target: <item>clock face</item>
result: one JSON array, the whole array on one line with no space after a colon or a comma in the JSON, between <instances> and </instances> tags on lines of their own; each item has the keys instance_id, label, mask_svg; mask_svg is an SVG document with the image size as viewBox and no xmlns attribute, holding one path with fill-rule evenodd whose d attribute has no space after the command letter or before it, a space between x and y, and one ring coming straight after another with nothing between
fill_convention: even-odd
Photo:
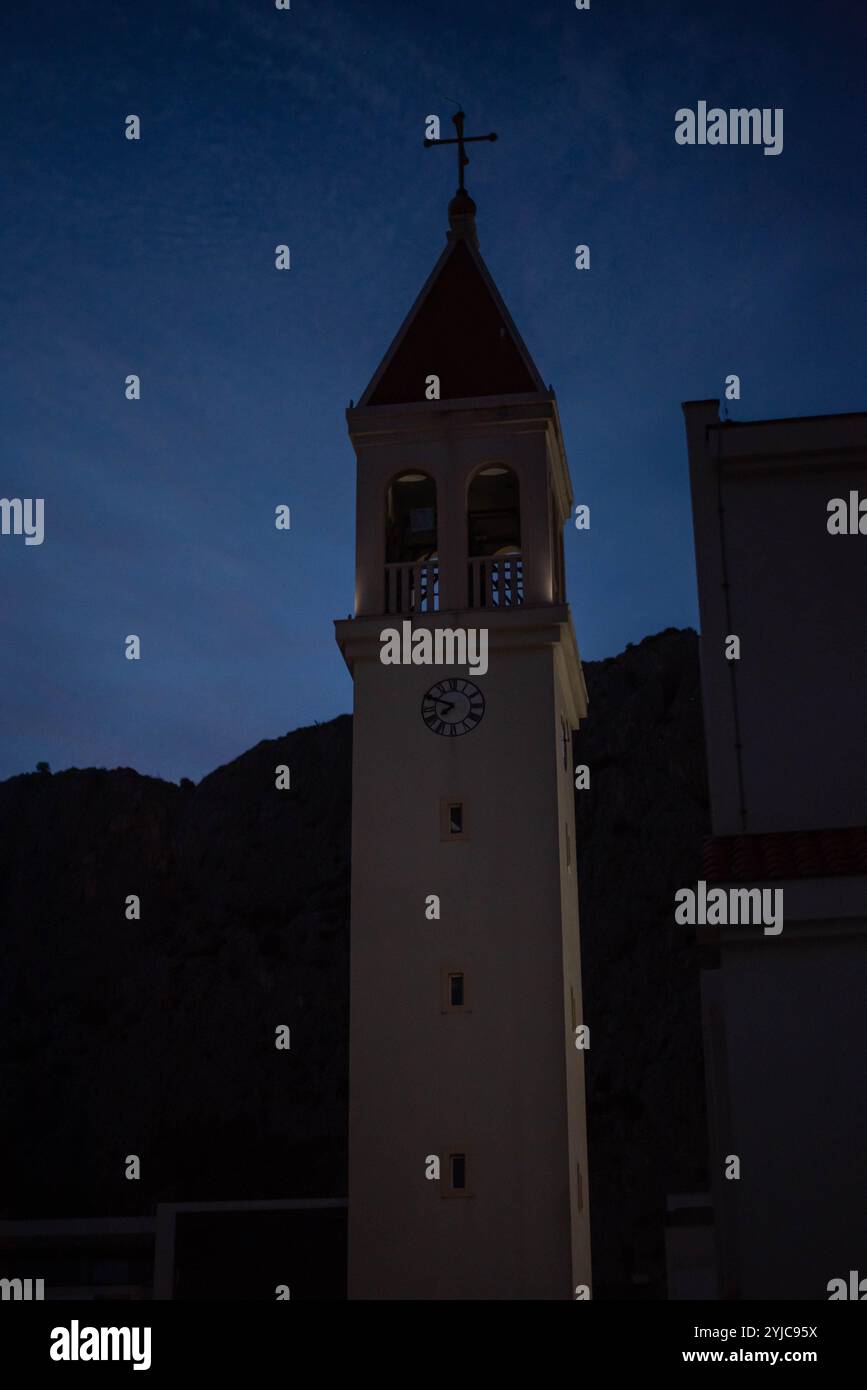
<instances>
[{"instance_id":1,"label":"clock face","mask_svg":"<svg viewBox=\"0 0 867 1390\"><path fill-rule=\"evenodd\" d=\"M485 698L476 684L462 678L449 678L432 686L423 697L421 713L425 723L431 731L441 736L456 737L472 731L482 719L485 709Z\"/></svg>"}]
</instances>

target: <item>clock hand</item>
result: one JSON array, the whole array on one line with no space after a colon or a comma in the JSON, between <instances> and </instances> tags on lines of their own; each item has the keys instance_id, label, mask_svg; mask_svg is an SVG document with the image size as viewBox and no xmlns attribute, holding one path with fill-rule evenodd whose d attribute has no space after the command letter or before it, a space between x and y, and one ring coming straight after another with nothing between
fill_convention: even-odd
<instances>
[{"instance_id":1,"label":"clock hand","mask_svg":"<svg viewBox=\"0 0 867 1390\"><path fill-rule=\"evenodd\" d=\"M438 701L438 715L443 710L451 711L455 708L454 703L440 700L442 701Z\"/></svg>"}]
</instances>

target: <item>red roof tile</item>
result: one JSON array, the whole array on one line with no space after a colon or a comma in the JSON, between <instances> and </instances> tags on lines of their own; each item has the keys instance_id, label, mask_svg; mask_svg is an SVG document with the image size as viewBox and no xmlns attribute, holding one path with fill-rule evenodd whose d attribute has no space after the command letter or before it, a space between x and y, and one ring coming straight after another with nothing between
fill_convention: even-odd
<instances>
[{"instance_id":1,"label":"red roof tile","mask_svg":"<svg viewBox=\"0 0 867 1390\"><path fill-rule=\"evenodd\" d=\"M867 826L806 832L783 832L708 838L703 845L703 873L707 881L752 880L867 874Z\"/></svg>"}]
</instances>

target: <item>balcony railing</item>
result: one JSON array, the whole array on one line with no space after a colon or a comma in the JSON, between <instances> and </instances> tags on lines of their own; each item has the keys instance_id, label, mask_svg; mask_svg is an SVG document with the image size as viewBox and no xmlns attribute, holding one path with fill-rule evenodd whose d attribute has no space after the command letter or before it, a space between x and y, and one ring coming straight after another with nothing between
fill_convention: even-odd
<instances>
[{"instance_id":1,"label":"balcony railing","mask_svg":"<svg viewBox=\"0 0 867 1390\"><path fill-rule=\"evenodd\" d=\"M385 613L431 613L439 610L439 561L424 562L392 563L385 565Z\"/></svg>"},{"instance_id":2,"label":"balcony railing","mask_svg":"<svg viewBox=\"0 0 867 1390\"><path fill-rule=\"evenodd\" d=\"M504 556L473 557L468 564L468 607L473 608L514 608L524 603L524 557L518 553ZM385 566L385 612L389 614L433 613L440 610L439 561L390 563Z\"/></svg>"},{"instance_id":3,"label":"balcony railing","mask_svg":"<svg viewBox=\"0 0 867 1390\"><path fill-rule=\"evenodd\" d=\"M524 557L518 553L509 555L471 558L469 562L469 583L468 604L470 608L509 608L519 606L524 603Z\"/></svg>"}]
</instances>

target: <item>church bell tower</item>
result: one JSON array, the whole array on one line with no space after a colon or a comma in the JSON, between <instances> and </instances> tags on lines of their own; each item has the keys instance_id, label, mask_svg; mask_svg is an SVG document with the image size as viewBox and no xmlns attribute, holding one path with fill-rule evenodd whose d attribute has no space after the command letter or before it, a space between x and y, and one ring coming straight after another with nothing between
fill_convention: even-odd
<instances>
[{"instance_id":1,"label":"church bell tower","mask_svg":"<svg viewBox=\"0 0 867 1390\"><path fill-rule=\"evenodd\" d=\"M479 253L473 201L462 186L450 204L447 244L358 405L346 414L358 462L355 616L335 623L337 641L354 680L351 949L348 1292L351 1299L570 1299L591 1283L583 1052L575 1043L583 1023L576 872L571 733L586 713L586 687L565 593L562 530L572 511L572 494L555 397L544 385ZM384 663L385 646L399 639L404 658ZM469 661L484 640L487 660Z\"/></svg>"}]
</instances>

